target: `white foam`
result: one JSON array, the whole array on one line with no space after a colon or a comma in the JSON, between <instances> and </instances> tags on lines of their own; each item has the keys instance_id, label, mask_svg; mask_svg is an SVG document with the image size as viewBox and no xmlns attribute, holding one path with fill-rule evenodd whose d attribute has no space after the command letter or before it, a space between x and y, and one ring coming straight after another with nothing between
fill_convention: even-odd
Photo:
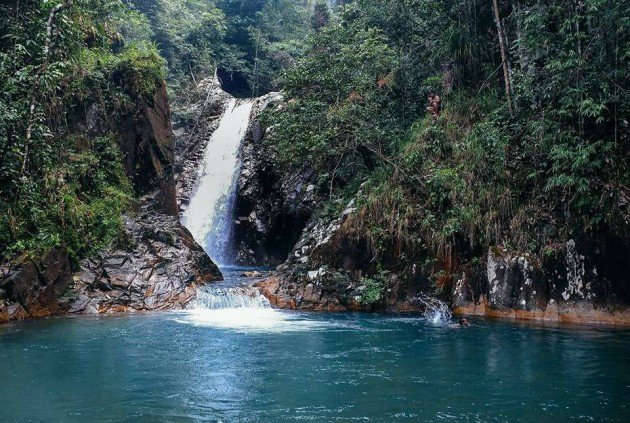
<instances>
[{"instance_id":1,"label":"white foam","mask_svg":"<svg viewBox=\"0 0 630 423\"><path fill-rule=\"evenodd\" d=\"M208 327L220 329L227 329L245 332L281 332L314 330L327 328L331 326L330 322L319 320L306 319L299 313L283 311L269 308L259 308L240 307L236 308L203 309L201 308L184 311L175 321L179 323L202 327Z\"/></svg>"}]
</instances>

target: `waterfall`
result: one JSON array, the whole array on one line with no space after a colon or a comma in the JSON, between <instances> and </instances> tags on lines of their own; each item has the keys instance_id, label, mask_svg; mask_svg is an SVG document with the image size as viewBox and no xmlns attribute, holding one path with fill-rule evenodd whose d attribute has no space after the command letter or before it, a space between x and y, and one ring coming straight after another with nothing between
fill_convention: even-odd
<instances>
[{"instance_id":1,"label":"waterfall","mask_svg":"<svg viewBox=\"0 0 630 423\"><path fill-rule=\"evenodd\" d=\"M190 231L194 238L217 264L222 265L229 264L233 258L231 241L233 222L233 213L238 175L240 168L240 148L248 127L253 100L242 100L232 99L221 117L217 128L212 135L206 148L203 160L198 170L197 183L187 210L183 213L182 222Z\"/></svg>"}]
</instances>

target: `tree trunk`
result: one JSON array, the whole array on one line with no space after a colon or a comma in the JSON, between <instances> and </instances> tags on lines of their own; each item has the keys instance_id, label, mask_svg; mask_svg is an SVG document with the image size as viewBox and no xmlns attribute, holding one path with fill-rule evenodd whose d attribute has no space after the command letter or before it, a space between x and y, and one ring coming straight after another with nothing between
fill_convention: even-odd
<instances>
[{"instance_id":1,"label":"tree trunk","mask_svg":"<svg viewBox=\"0 0 630 423\"><path fill-rule=\"evenodd\" d=\"M492 0L494 15L497 31L498 38L503 70L506 96L508 100L508 107L510 114L513 114L512 91L510 76L510 65L505 43L504 34L500 18L497 0Z\"/></svg>"},{"instance_id":2,"label":"tree trunk","mask_svg":"<svg viewBox=\"0 0 630 423\"><path fill-rule=\"evenodd\" d=\"M54 26L54 22L57 15L73 5L73 0L68 0L58 4L51 9L46 24L46 35L43 50L43 61L35 76L35 81L33 85L33 93L29 101L29 115L25 135L26 140L24 153L22 161L20 175L24 177L28 160L33 128L35 121L35 114L39 93L41 78L49 64Z\"/></svg>"},{"instance_id":3,"label":"tree trunk","mask_svg":"<svg viewBox=\"0 0 630 423\"><path fill-rule=\"evenodd\" d=\"M518 46L517 51L518 57L518 61L522 74L527 77L527 83L532 86L531 103L531 109L540 109L541 105L540 96L540 90L536 81L535 68L533 58L536 54L529 46L525 47L523 41L526 36L524 18L527 5L525 0L515 0L512 5L516 16L516 37L518 40ZM511 85L512 92L513 94L513 88Z\"/></svg>"}]
</instances>

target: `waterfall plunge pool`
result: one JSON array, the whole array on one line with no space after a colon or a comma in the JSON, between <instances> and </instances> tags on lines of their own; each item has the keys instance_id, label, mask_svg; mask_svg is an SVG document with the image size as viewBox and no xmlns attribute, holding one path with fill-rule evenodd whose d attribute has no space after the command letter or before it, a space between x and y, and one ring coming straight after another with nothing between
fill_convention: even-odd
<instances>
[{"instance_id":1,"label":"waterfall plunge pool","mask_svg":"<svg viewBox=\"0 0 630 423\"><path fill-rule=\"evenodd\" d=\"M228 422L341 421L417 422L422 421L629 421L630 386L630 332L621 330L531 326L479 320L464 328L433 324L424 318L358 314L300 313L249 306L205 310L199 307L184 311L118 316L59 318L11 323L0 327L0 378L4 386L0 401L0 421L112 421L169 422L214 421Z\"/></svg>"}]
</instances>

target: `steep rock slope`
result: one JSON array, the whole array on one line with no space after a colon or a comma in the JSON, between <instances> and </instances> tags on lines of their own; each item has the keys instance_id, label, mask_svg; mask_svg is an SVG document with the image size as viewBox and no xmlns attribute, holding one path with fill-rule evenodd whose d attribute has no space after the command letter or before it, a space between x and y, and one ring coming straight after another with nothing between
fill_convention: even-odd
<instances>
[{"instance_id":1,"label":"steep rock slope","mask_svg":"<svg viewBox=\"0 0 630 423\"><path fill-rule=\"evenodd\" d=\"M271 93L256 99L251 113L249 126L240 151L240 169L238 175L233 234L237 263L245 265L276 265L284 261L295 243L312 212L314 203L314 186L311 182L314 175L306 166L288 173L280 170L275 154L265 146L265 139L273 129L263 127L260 121L260 115L267 107L282 107L280 93ZM181 212L186 211L196 181L198 169L206 147L231 96L222 90L220 83L216 78L209 78L199 82L193 93L193 103L181 106L190 117L180 120L176 126L176 171L178 203Z\"/></svg>"},{"instance_id":2,"label":"steep rock slope","mask_svg":"<svg viewBox=\"0 0 630 423\"><path fill-rule=\"evenodd\" d=\"M297 241L315 206L315 196L313 180L315 175L306 163L302 166L288 171L279 166L277 153L268 145L267 140L273 133L273 128L264 128L260 118L265 109L283 107L282 96L277 93L271 93L259 98L252 115L250 127L243 144L242 155L242 165L238 181L238 188L235 206L236 216L234 230L237 255L236 262L247 265L274 266L283 262Z\"/></svg>"},{"instance_id":3,"label":"steep rock slope","mask_svg":"<svg viewBox=\"0 0 630 423\"><path fill-rule=\"evenodd\" d=\"M196 285L219 279L221 274L216 266L193 238L186 228L180 224L177 217L148 210L148 206L143 206L141 213L133 218L125 218L125 230L128 237L126 245L113 248L103 254L82 263L82 269L75 277L75 290L79 295L71 306L70 312L82 312L93 313L180 308L196 297Z\"/></svg>"},{"instance_id":4,"label":"steep rock slope","mask_svg":"<svg viewBox=\"0 0 630 423\"><path fill-rule=\"evenodd\" d=\"M0 283L0 321L49 316L68 312L97 312L163 309L183 306L194 297L196 284L222 279L219 270L179 222L173 171L174 153L169 104L164 84L151 98L137 98L136 113L112 123L97 104L90 105L83 119L73 124L89 138L114 130L123 156L124 166L140 202L139 211L131 212L125 217L123 239L94 258L80 263L80 270L74 275L65 247L56 248L37 258L22 258L3 268Z\"/></svg>"}]
</instances>

